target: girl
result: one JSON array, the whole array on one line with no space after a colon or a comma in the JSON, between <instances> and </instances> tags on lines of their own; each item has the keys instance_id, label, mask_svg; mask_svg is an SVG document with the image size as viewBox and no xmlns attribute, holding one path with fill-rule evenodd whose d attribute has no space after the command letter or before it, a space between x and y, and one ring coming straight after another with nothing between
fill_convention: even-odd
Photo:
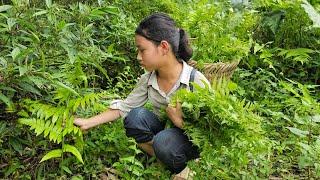
<instances>
[{"instance_id":1,"label":"girl","mask_svg":"<svg viewBox=\"0 0 320 180\"><path fill-rule=\"evenodd\" d=\"M171 172L178 173L182 171L186 166L187 161L198 157L199 153L197 149L184 133L182 129L183 125L183 121L181 105L178 101L175 107L169 106L170 98L179 88L186 88L190 89L190 77L197 84L204 88L206 82L209 85L208 81L202 73L194 69L186 63L192 57L192 50L189 44L188 38L184 30L176 27L174 20L164 13L156 13L147 17L140 23L135 32L135 40L138 51L137 58L141 66L147 70L147 73L143 74L133 90L125 100L113 100L108 110L96 116L86 119L77 118L74 122L76 125L80 126L83 131L103 123L114 121L120 117L124 118L124 126L126 130L126 135L135 139L139 146L150 155L155 156L168 167ZM166 108L166 112L169 118L176 127L165 129L165 124L160 118L160 108ZM149 100L153 106L153 113L142 106Z\"/></svg>"}]
</instances>

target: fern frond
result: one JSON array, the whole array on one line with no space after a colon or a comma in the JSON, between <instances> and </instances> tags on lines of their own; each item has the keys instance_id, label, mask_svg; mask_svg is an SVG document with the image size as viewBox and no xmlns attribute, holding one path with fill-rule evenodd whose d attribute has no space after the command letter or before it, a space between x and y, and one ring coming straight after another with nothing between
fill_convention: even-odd
<instances>
[{"instance_id":1,"label":"fern frond","mask_svg":"<svg viewBox=\"0 0 320 180\"><path fill-rule=\"evenodd\" d=\"M70 108L74 110L75 111L80 105L82 109L85 109L86 106L90 106L96 103L97 103L97 101L101 98L101 94L97 93L90 93L88 94L87 94L82 97L81 97L71 100L69 104L68 103L68 108Z\"/></svg>"},{"instance_id":2,"label":"fern frond","mask_svg":"<svg viewBox=\"0 0 320 180\"><path fill-rule=\"evenodd\" d=\"M62 140L62 138L61 127L55 126L48 121L43 120L34 118L21 118L20 120L19 118L19 123L30 126L30 129L35 131L36 135L37 136L38 136L43 133L44 133L44 137L46 137L49 135L50 142L51 141L52 141L56 143L60 143Z\"/></svg>"}]
</instances>

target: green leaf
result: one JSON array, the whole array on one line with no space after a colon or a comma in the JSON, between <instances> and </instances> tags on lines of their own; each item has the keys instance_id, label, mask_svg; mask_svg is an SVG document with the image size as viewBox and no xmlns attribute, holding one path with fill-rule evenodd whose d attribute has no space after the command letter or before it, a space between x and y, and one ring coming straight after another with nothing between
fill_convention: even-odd
<instances>
[{"instance_id":1,"label":"green leaf","mask_svg":"<svg viewBox=\"0 0 320 180\"><path fill-rule=\"evenodd\" d=\"M7 60L5 58L1 57L0 58L0 64L2 67L3 68L7 68L8 64Z\"/></svg>"},{"instance_id":2,"label":"green leaf","mask_svg":"<svg viewBox=\"0 0 320 180\"><path fill-rule=\"evenodd\" d=\"M305 136L309 134L309 131L305 131L292 127L285 127L288 129L294 134L298 135L300 137L307 137Z\"/></svg>"},{"instance_id":3,"label":"green leaf","mask_svg":"<svg viewBox=\"0 0 320 180\"><path fill-rule=\"evenodd\" d=\"M192 110L194 106L193 105L193 104L185 102L183 102L181 106L182 107L184 107L188 109L188 110Z\"/></svg>"},{"instance_id":4,"label":"green leaf","mask_svg":"<svg viewBox=\"0 0 320 180\"><path fill-rule=\"evenodd\" d=\"M87 62L87 63L92 65L97 68L100 72L104 74L106 78L110 81L109 75L108 74L106 70L104 69L106 68L104 68L96 62Z\"/></svg>"},{"instance_id":5,"label":"green leaf","mask_svg":"<svg viewBox=\"0 0 320 180\"><path fill-rule=\"evenodd\" d=\"M47 10L43 10L39 11L35 13L34 13L32 17L39 16L47 13Z\"/></svg>"},{"instance_id":6,"label":"green leaf","mask_svg":"<svg viewBox=\"0 0 320 180\"><path fill-rule=\"evenodd\" d=\"M19 70L20 76L23 76L28 70L29 69L25 66L19 66Z\"/></svg>"},{"instance_id":7,"label":"green leaf","mask_svg":"<svg viewBox=\"0 0 320 180\"><path fill-rule=\"evenodd\" d=\"M16 162L12 163L9 167L10 168L7 168L6 172L5 170L5 177L6 177L15 172L17 172L15 171L19 168L20 164Z\"/></svg>"},{"instance_id":8,"label":"green leaf","mask_svg":"<svg viewBox=\"0 0 320 180\"><path fill-rule=\"evenodd\" d=\"M0 89L3 90L14 92L16 92L16 90L10 87L4 86L3 87L0 83Z\"/></svg>"},{"instance_id":9,"label":"green leaf","mask_svg":"<svg viewBox=\"0 0 320 180\"><path fill-rule=\"evenodd\" d=\"M304 9L306 13L307 13L309 17L313 22L314 25L313 26L317 28L319 28L320 26L320 15L314 7L309 3L308 2L307 0L303 0L303 4L300 5L304 8Z\"/></svg>"},{"instance_id":10,"label":"green leaf","mask_svg":"<svg viewBox=\"0 0 320 180\"><path fill-rule=\"evenodd\" d=\"M255 54L260 51L260 50L264 48L264 45L261 45L257 43L255 43L254 48L254 54Z\"/></svg>"},{"instance_id":11,"label":"green leaf","mask_svg":"<svg viewBox=\"0 0 320 180\"><path fill-rule=\"evenodd\" d=\"M52 122L53 124L59 119L60 113L59 111L55 113L52 117Z\"/></svg>"},{"instance_id":12,"label":"green leaf","mask_svg":"<svg viewBox=\"0 0 320 180\"><path fill-rule=\"evenodd\" d=\"M18 140L17 138L9 138L9 143L13 148L15 151L19 152L20 155L22 155L23 151L22 145Z\"/></svg>"},{"instance_id":13,"label":"green leaf","mask_svg":"<svg viewBox=\"0 0 320 180\"><path fill-rule=\"evenodd\" d=\"M11 55L14 61L16 58L17 58L21 51L20 50L17 46L14 50L13 48L13 52L12 50Z\"/></svg>"},{"instance_id":14,"label":"green leaf","mask_svg":"<svg viewBox=\"0 0 320 180\"><path fill-rule=\"evenodd\" d=\"M8 18L7 21L7 27L9 31L11 31L13 27L17 22L15 18Z\"/></svg>"},{"instance_id":15,"label":"green leaf","mask_svg":"<svg viewBox=\"0 0 320 180\"><path fill-rule=\"evenodd\" d=\"M17 84L25 91L27 91L38 95L41 96L41 95L40 91L30 84L22 81Z\"/></svg>"},{"instance_id":16,"label":"green leaf","mask_svg":"<svg viewBox=\"0 0 320 180\"><path fill-rule=\"evenodd\" d=\"M45 137L47 137L50 131L50 121L47 121L45 125L44 136Z\"/></svg>"},{"instance_id":17,"label":"green leaf","mask_svg":"<svg viewBox=\"0 0 320 180\"><path fill-rule=\"evenodd\" d=\"M71 145L67 144L65 144L63 148L63 152L69 152L73 154L83 165L84 163L82 157L80 153L77 148Z\"/></svg>"},{"instance_id":18,"label":"green leaf","mask_svg":"<svg viewBox=\"0 0 320 180\"><path fill-rule=\"evenodd\" d=\"M63 151L60 149L54 149L56 150L52 150L49 152L41 159L40 163L49 159L60 157L62 156Z\"/></svg>"},{"instance_id":19,"label":"green leaf","mask_svg":"<svg viewBox=\"0 0 320 180\"><path fill-rule=\"evenodd\" d=\"M7 11L7 10L12 8L12 6L10 5L4 5L0 6L0 12Z\"/></svg>"},{"instance_id":20,"label":"green leaf","mask_svg":"<svg viewBox=\"0 0 320 180\"><path fill-rule=\"evenodd\" d=\"M49 9L52 5L52 0L46 0L45 3L46 1L46 5Z\"/></svg>"},{"instance_id":21,"label":"green leaf","mask_svg":"<svg viewBox=\"0 0 320 180\"><path fill-rule=\"evenodd\" d=\"M71 170L67 167L66 166L62 166L62 169L65 171L69 174L73 174Z\"/></svg>"},{"instance_id":22,"label":"green leaf","mask_svg":"<svg viewBox=\"0 0 320 180\"><path fill-rule=\"evenodd\" d=\"M298 159L298 164L300 169L301 167L301 169L306 167L308 166L312 166L313 164L312 160L313 161L311 157L305 156L299 156Z\"/></svg>"},{"instance_id":23,"label":"green leaf","mask_svg":"<svg viewBox=\"0 0 320 180\"><path fill-rule=\"evenodd\" d=\"M311 116L312 121L318 123L320 122L320 116L318 113L317 115Z\"/></svg>"},{"instance_id":24,"label":"green leaf","mask_svg":"<svg viewBox=\"0 0 320 180\"><path fill-rule=\"evenodd\" d=\"M135 161L135 157L134 156L130 156L128 157L120 158L120 160L124 162L128 162L133 163Z\"/></svg>"},{"instance_id":25,"label":"green leaf","mask_svg":"<svg viewBox=\"0 0 320 180\"><path fill-rule=\"evenodd\" d=\"M102 10L109 13L114 15L118 15L119 13L119 8L115 6L105 6L107 7L103 7Z\"/></svg>"},{"instance_id":26,"label":"green leaf","mask_svg":"<svg viewBox=\"0 0 320 180\"><path fill-rule=\"evenodd\" d=\"M34 38L35 41L33 42L39 43L40 41L39 37L33 32L31 30L30 32Z\"/></svg>"},{"instance_id":27,"label":"green leaf","mask_svg":"<svg viewBox=\"0 0 320 180\"><path fill-rule=\"evenodd\" d=\"M69 58L71 64L75 64L74 63L77 57L77 53L76 48L75 50L72 46L71 48L70 45L66 44L68 42L64 42L64 41L68 41L64 39L60 40L63 41L60 44L65 50L66 52L67 50L67 54ZM62 28L63 28L73 25L72 23L67 23L69 24L65 24Z\"/></svg>"},{"instance_id":28,"label":"green leaf","mask_svg":"<svg viewBox=\"0 0 320 180\"><path fill-rule=\"evenodd\" d=\"M75 95L80 96L75 90L68 86L58 81L56 81L55 84L69 91Z\"/></svg>"},{"instance_id":29,"label":"green leaf","mask_svg":"<svg viewBox=\"0 0 320 180\"><path fill-rule=\"evenodd\" d=\"M309 145L304 143L299 142L301 143L298 143L303 149L307 151L311 151L312 149L313 148Z\"/></svg>"},{"instance_id":30,"label":"green leaf","mask_svg":"<svg viewBox=\"0 0 320 180\"><path fill-rule=\"evenodd\" d=\"M77 51L76 50L72 48L68 48L67 51L69 59L71 64L75 64L74 63L77 57Z\"/></svg>"},{"instance_id":31,"label":"green leaf","mask_svg":"<svg viewBox=\"0 0 320 180\"><path fill-rule=\"evenodd\" d=\"M0 92L0 103L2 101L3 102L10 108L12 108L13 104L11 100L6 96Z\"/></svg>"},{"instance_id":32,"label":"green leaf","mask_svg":"<svg viewBox=\"0 0 320 180\"><path fill-rule=\"evenodd\" d=\"M236 90L238 86L237 85L237 84L233 82L229 82L228 84L228 88L231 92L232 91Z\"/></svg>"},{"instance_id":33,"label":"green leaf","mask_svg":"<svg viewBox=\"0 0 320 180\"><path fill-rule=\"evenodd\" d=\"M99 8L95 8L94 10L93 8L89 15L90 18L99 19L104 19L104 17L106 13L105 12L100 10Z\"/></svg>"},{"instance_id":34,"label":"green leaf","mask_svg":"<svg viewBox=\"0 0 320 180\"><path fill-rule=\"evenodd\" d=\"M77 176L72 176L71 180L83 180L84 178L80 175L75 175Z\"/></svg>"}]
</instances>

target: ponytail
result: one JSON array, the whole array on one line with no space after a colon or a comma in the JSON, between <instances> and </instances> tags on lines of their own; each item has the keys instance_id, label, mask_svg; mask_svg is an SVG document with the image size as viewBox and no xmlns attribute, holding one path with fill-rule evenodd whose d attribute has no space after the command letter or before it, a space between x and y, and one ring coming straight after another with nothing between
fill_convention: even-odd
<instances>
[{"instance_id":1,"label":"ponytail","mask_svg":"<svg viewBox=\"0 0 320 180\"><path fill-rule=\"evenodd\" d=\"M186 32L182 29L180 27L179 32L180 36L179 43L179 47L177 55L179 59L180 58L182 59L186 62L189 61L192 56L193 52L193 51L190 45L188 36L187 36Z\"/></svg>"}]
</instances>

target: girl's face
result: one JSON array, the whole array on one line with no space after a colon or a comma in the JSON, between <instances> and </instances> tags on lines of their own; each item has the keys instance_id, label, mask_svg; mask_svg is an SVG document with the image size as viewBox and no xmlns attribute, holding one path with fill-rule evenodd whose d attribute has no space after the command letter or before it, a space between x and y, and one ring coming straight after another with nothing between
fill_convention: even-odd
<instances>
[{"instance_id":1,"label":"girl's face","mask_svg":"<svg viewBox=\"0 0 320 180\"><path fill-rule=\"evenodd\" d=\"M137 58L141 66L147 70L148 71L152 71L158 69L161 65L161 64L163 57L161 47L156 45L151 41L142 36L138 35L135 35L136 47L137 45L138 51Z\"/></svg>"}]
</instances>

